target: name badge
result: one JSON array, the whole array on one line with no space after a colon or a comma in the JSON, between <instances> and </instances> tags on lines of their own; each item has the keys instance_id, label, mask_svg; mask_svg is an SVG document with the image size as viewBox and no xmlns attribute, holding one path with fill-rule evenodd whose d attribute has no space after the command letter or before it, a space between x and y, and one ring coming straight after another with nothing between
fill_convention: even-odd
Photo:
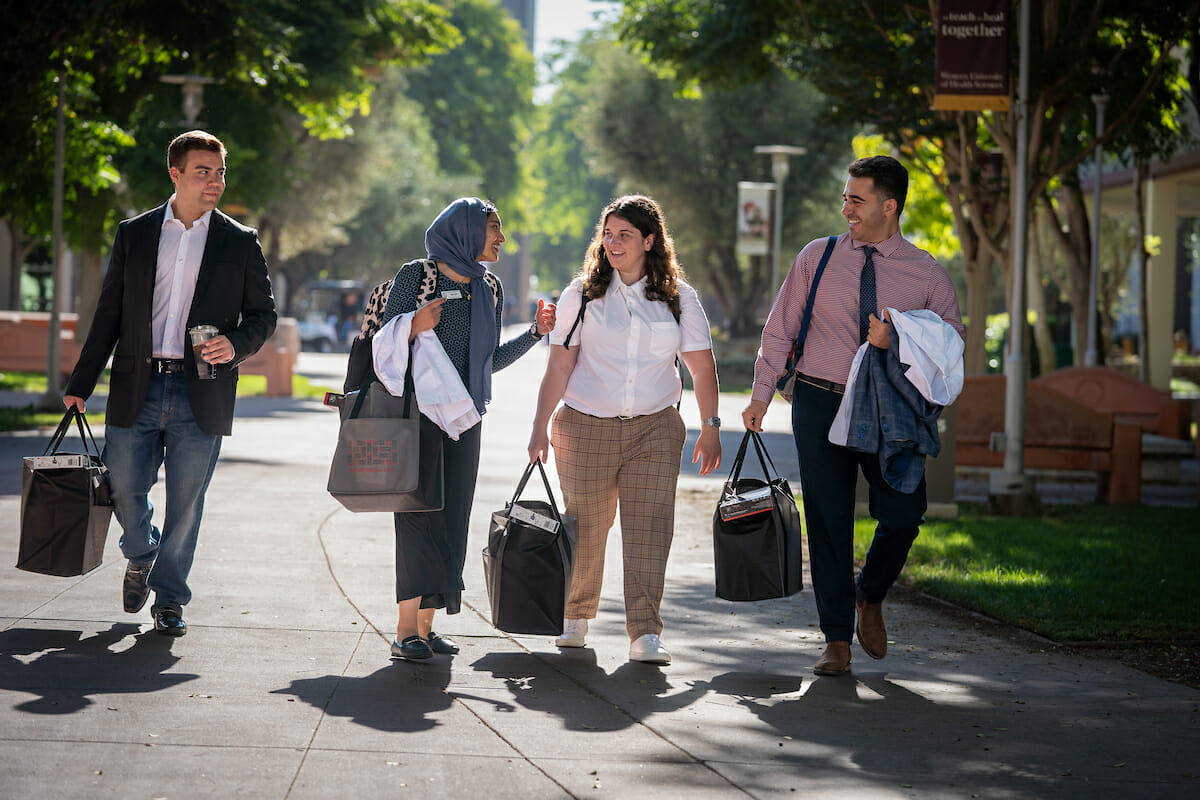
<instances>
[{"instance_id":1,"label":"name badge","mask_svg":"<svg viewBox=\"0 0 1200 800\"><path fill-rule=\"evenodd\" d=\"M451 289L442 292L440 296L448 300L460 299L463 297L461 290Z\"/></svg>"}]
</instances>

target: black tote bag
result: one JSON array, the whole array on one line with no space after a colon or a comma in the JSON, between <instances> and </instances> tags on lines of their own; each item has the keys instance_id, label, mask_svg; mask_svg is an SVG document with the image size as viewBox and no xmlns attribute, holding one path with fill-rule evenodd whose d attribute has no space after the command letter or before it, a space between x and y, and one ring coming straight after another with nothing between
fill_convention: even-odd
<instances>
[{"instance_id":1,"label":"black tote bag","mask_svg":"<svg viewBox=\"0 0 1200 800\"><path fill-rule=\"evenodd\" d=\"M23 458L20 533L17 568L36 573L65 577L85 574L100 565L113 511L108 472L101 459L99 449L84 416L73 408L66 412L42 455ZM83 442L83 454L64 453L61 449L72 422L76 424Z\"/></svg>"},{"instance_id":2,"label":"black tote bag","mask_svg":"<svg viewBox=\"0 0 1200 800\"><path fill-rule=\"evenodd\" d=\"M713 518L713 539L717 597L733 601L753 601L791 596L803 589L803 557L801 521L795 501L787 481L778 476L758 433L746 430ZM749 442L754 445L765 479L740 477Z\"/></svg>"},{"instance_id":3,"label":"black tote bag","mask_svg":"<svg viewBox=\"0 0 1200 800\"><path fill-rule=\"evenodd\" d=\"M440 428L412 406L411 353L404 397L396 398L379 382L372 380L343 398L339 434L326 488L344 507L353 512L417 512L442 510L444 501L443 435Z\"/></svg>"},{"instance_id":4,"label":"black tote bag","mask_svg":"<svg viewBox=\"0 0 1200 800\"><path fill-rule=\"evenodd\" d=\"M493 513L490 521L488 545L483 550L484 573L494 628L510 633L540 635L557 635L562 632L566 605L570 592L576 543L576 520L559 512L540 459L526 468L512 499L503 510ZM519 499L536 465L541 475L549 502Z\"/></svg>"}]
</instances>

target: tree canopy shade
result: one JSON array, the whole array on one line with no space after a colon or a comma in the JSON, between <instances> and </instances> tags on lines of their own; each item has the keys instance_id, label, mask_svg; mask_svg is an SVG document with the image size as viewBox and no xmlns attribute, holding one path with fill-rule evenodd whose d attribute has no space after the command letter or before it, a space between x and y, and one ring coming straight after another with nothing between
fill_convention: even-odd
<instances>
[{"instance_id":1,"label":"tree canopy shade","mask_svg":"<svg viewBox=\"0 0 1200 800\"><path fill-rule=\"evenodd\" d=\"M432 58L426 65L408 71L408 96L420 103L431 127L442 170L448 174L480 177L484 195L497 204L507 229L520 230L528 210L524 207L519 156L533 124L534 59L525 44L519 24L495 0L442 0L449 9L451 23L462 33L458 46Z\"/></svg>"},{"instance_id":2,"label":"tree canopy shade","mask_svg":"<svg viewBox=\"0 0 1200 800\"><path fill-rule=\"evenodd\" d=\"M580 269L594 230L599 209L615 196L616 179L582 138L582 114L595 101L600 77L596 58L605 46L597 42L600 34L590 31L578 43L563 43L551 57L565 65L553 78L553 91L545 105L539 108L529 145L525 152L529 166L528 203L535 211L529 218L527 228L532 234L533 262L541 287L546 293L565 286Z\"/></svg>"},{"instance_id":3,"label":"tree canopy shade","mask_svg":"<svg viewBox=\"0 0 1200 800\"><path fill-rule=\"evenodd\" d=\"M716 86L749 85L764 79L774 68L809 80L829 99L825 119L868 126L883 136L909 163L930 175L949 201L963 255L968 315L973 323L985 318L992 265L1008 268L1010 191L1016 127L1011 113L932 111L935 0L925 3L852 0L628 0L618 26L623 39L643 51L655 65L682 82ZM1034 6L1033 40L1030 47L1031 111L1028 199L1031 204L1057 186L1078 186L1080 169L1098 143L1126 158L1169 155L1186 140L1178 122L1186 86L1175 48L1185 44L1194 50L1198 2L1161 3L1156 0L1122 0L1100 4L1058 0L1043 0ZM1086 264L1090 236L1086 213L1071 216L1070 235L1059 240L1076 264ZM967 371L984 371L984 326L974 323L968 330ZM1107 91L1114 114L1097 139L1091 94ZM1074 282L1086 297L1086 272ZM1086 303L1075 303L1076 314L1086 319Z\"/></svg>"},{"instance_id":4,"label":"tree canopy shade","mask_svg":"<svg viewBox=\"0 0 1200 800\"><path fill-rule=\"evenodd\" d=\"M802 144L808 153L793 159L785 193L785 252L795 253L804 243L841 227L837 213L845 166L851 159L851 133L841 124L821 124L823 98L806 83L776 73L771 81L730 89L709 89L692 98L678 95L676 84L655 75L636 57L609 40L596 39L580 48L589 74L579 93L583 100L574 114L574 125L588 152L594 153L593 169L616 178L616 191L653 195L662 207L688 279L716 300L731 332L742 336L756 329L776 288L769 286L770 267L764 260L739 259L734 251L738 181L766 178L771 173L768 159L754 152L757 144ZM589 234L602 205L584 210Z\"/></svg>"},{"instance_id":5,"label":"tree canopy shade","mask_svg":"<svg viewBox=\"0 0 1200 800\"><path fill-rule=\"evenodd\" d=\"M153 181L161 194L163 141L141 142L128 134L141 102L154 95L179 97L178 88L160 83L165 74L200 74L217 81L207 94L228 93L247 116L256 115L260 130L274 127L277 140L289 114L300 118L304 129L319 137L345 135L351 115L368 108L372 72L385 63L415 63L457 39L442 10L425 0L269 0L265 2L121 0L85 3L69 0L0 0L0 17L5 20L4 46L0 48L0 93L6 104L0 127L7 168L0 175L0 216L36 234L49 231L55 111L58 81L67 83L67 229L75 246L98 249L105 240L104 211L124 213L112 191L121 175L114 167L122 150L150 147L160 167ZM175 134L180 130L177 111L160 121ZM85 214L73 213L88 194L94 197ZM210 128L222 135L222 120L213 119ZM139 176L132 176L131 188L136 195Z\"/></svg>"},{"instance_id":6,"label":"tree canopy shade","mask_svg":"<svg viewBox=\"0 0 1200 800\"><path fill-rule=\"evenodd\" d=\"M289 246L276 267L288 276L288 286L294 291L313 278L354 278L372 285L393 276L403 262L424 256L424 232L440 210L455 197L479 194L477 178L448 176L439 170L436 147L427 121L417 103L404 96L405 81L400 68L385 69L373 99L373 113L368 117L351 119L356 135L344 141L310 141L297 152L308 176L294 194L305 193L300 204L312 209L307 227L314 233L325 234L320 239L293 237L297 225L288 224ZM320 208L328 208L328 216L322 218ZM280 213L296 213L281 208Z\"/></svg>"}]
</instances>

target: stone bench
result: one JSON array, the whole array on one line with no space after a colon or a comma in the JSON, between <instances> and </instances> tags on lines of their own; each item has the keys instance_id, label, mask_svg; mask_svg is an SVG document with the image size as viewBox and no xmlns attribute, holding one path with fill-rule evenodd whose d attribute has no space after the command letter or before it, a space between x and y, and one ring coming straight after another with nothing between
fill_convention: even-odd
<instances>
[{"instance_id":1,"label":"stone bench","mask_svg":"<svg viewBox=\"0 0 1200 800\"><path fill-rule=\"evenodd\" d=\"M274 397L292 396L293 373L300 348L300 341L296 318L282 317L278 319L275 332L259 351L238 366L239 375L264 375L267 380L266 395Z\"/></svg>"},{"instance_id":2,"label":"stone bench","mask_svg":"<svg viewBox=\"0 0 1200 800\"><path fill-rule=\"evenodd\" d=\"M48 366L50 312L0 311L0 371L13 371L46 373ZM59 370L64 379L73 371L83 344L76 341L75 334L77 320L77 313L61 313Z\"/></svg>"}]
</instances>

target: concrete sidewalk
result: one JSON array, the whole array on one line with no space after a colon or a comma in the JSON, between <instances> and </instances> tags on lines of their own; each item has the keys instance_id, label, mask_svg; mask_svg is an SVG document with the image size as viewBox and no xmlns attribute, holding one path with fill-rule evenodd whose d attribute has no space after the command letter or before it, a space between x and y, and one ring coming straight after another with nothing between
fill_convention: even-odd
<instances>
[{"instance_id":1,"label":"concrete sidewalk","mask_svg":"<svg viewBox=\"0 0 1200 800\"><path fill-rule=\"evenodd\" d=\"M1061 655L1034 637L893 598L884 607L892 646L887 660L875 662L854 646L854 676L816 679L809 670L822 648L811 591L752 605L714 599L710 520L720 478L682 478L663 615L674 664L664 668L626 662L618 534L611 537L604 597L586 649L559 652L549 638L504 635L490 626L480 560L488 515L510 497L522 467L540 361L532 355L496 377L496 401L487 416L462 615L437 618L437 629L462 644L462 653L420 664L390 661L387 649L395 626L391 516L347 513L323 490L337 426L334 413L311 401L244 399L212 484L191 583L196 597L186 610L189 634L177 640L154 634L148 612L127 616L120 608L120 527L112 525L103 566L80 578L41 577L5 566L0 588L0 797L127 798L554 797L650 797L1009 798L1183 797L1200 795L1200 693L1106 661ZM20 456L42 452L46 434L0 436L0 513L11 533L0 542L0 565L16 563ZM786 475L786 434L776 428L767 445ZM744 398L726 397L721 415L735 422ZM739 436L732 430L725 438L726 470ZM695 410L683 408L695 438Z\"/></svg>"}]
</instances>

